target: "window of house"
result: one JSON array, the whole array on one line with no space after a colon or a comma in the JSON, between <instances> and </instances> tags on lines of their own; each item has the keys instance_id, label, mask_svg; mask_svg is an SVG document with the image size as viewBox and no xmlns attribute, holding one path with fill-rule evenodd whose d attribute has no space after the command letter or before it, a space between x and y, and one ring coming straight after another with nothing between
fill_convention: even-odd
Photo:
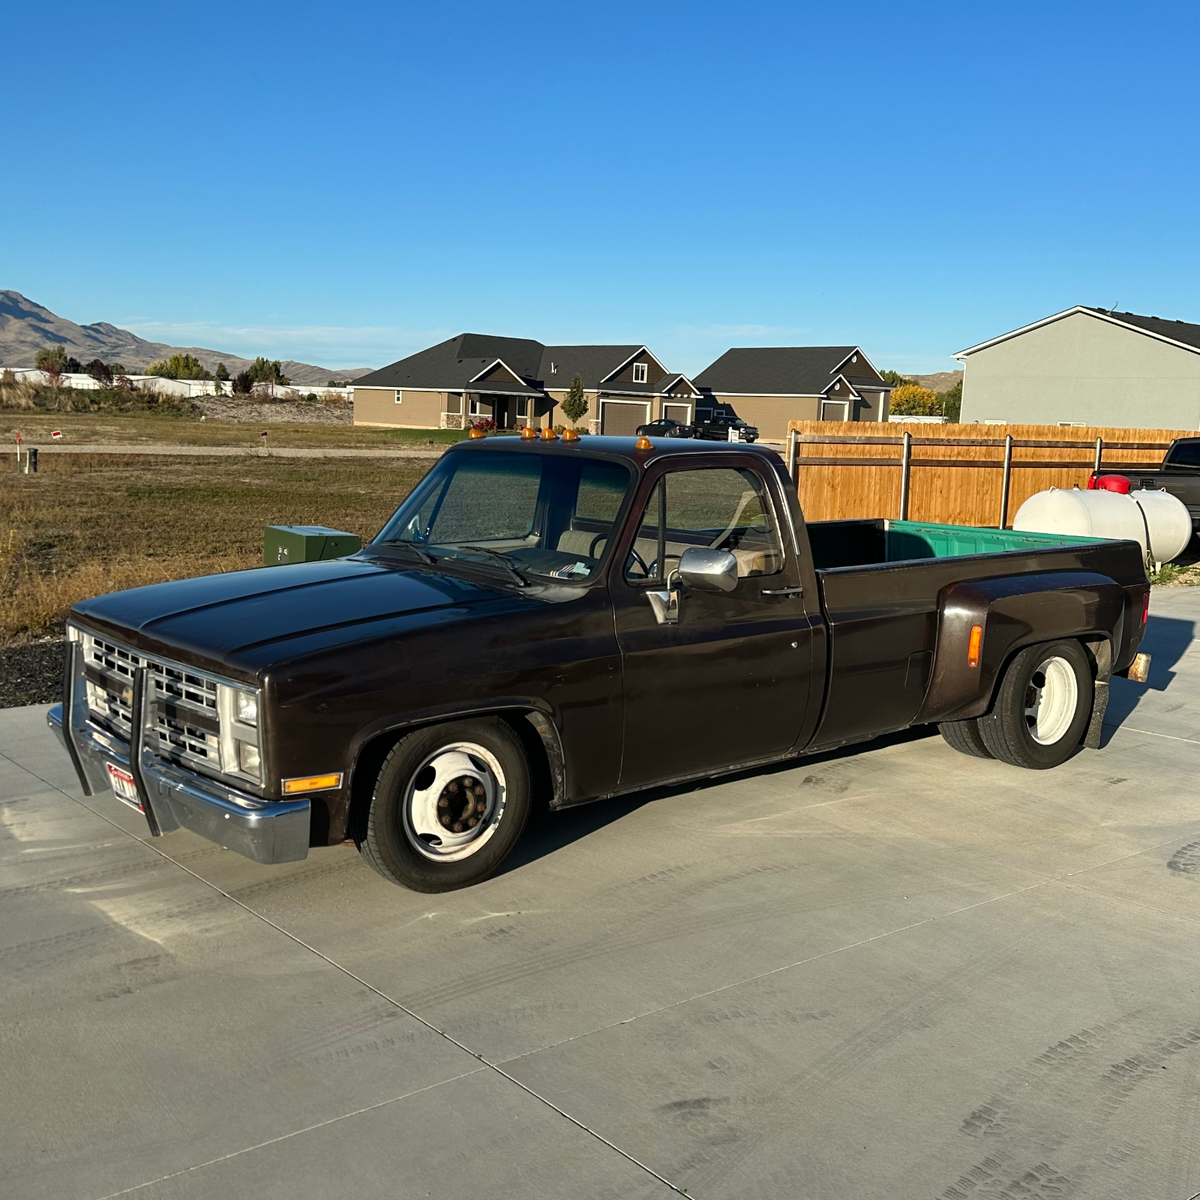
<instances>
[{"instance_id":1,"label":"window of house","mask_svg":"<svg viewBox=\"0 0 1200 1200\"><path fill-rule=\"evenodd\" d=\"M472 396L469 401L469 415L473 417L481 416L481 410L480 399L476 396Z\"/></svg>"},{"instance_id":2,"label":"window of house","mask_svg":"<svg viewBox=\"0 0 1200 1200\"><path fill-rule=\"evenodd\" d=\"M395 393L395 403L399 404L402 403L403 395L403 390L397 389Z\"/></svg>"},{"instance_id":3,"label":"window of house","mask_svg":"<svg viewBox=\"0 0 1200 1200\"><path fill-rule=\"evenodd\" d=\"M633 364L632 372L633 370L632 378L634 383L643 383L647 382L648 368L648 364L644 362L638 362Z\"/></svg>"},{"instance_id":4,"label":"window of house","mask_svg":"<svg viewBox=\"0 0 1200 1200\"><path fill-rule=\"evenodd\" d=\"M783 560L770 505L760 478L749 469L706 468L673 471L664 476L650 497L639 524L638 533L625 567L625 575L632 583L663 582L677 566L684 550L692 546L725 549L737 559L739 577L772 575L781 569Z\"/></svg>"},{"instance_id":5,"label":"window of house","mask_svg":"<svg viewBox=\"0 0 1200 1200\"><path fill-rule=\"evenodd\" d=\"M853 363L857 363L858 359L856 354L852 356L851 361Z\"/></svg>"},{"instance_id":6,"label":"window of house","mask_svg":"<svg viewBox=\"0 0 1200 1200\"><path fill-rule=\"evenodd\" d=\"M515 413L518 418L527 418L529 415L529 397L517 397L515 400Z\"/></svg>"}]
</instances>

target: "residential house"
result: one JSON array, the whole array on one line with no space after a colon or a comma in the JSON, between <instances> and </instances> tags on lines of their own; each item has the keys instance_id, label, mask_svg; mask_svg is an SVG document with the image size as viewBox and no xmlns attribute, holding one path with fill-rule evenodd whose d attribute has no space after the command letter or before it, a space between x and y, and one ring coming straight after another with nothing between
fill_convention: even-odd
<instances>
[{"instance_id":1,"label":"residential house","mask_svg":"<svg viewBox=\"0 0 1200 1200\"><path fill-rule=\"evenodd\" d=\"M700 419L715 413L731 413L758 427L762 440L784 440L791 420L887 421L891 389L858 346L802 347L732 348L696 376L693 382L700 393L696 411Z\"/></svg>"},{"instance_id":2,"label":"residential house","mask_svg":"<svg viewBox=\"0 0 1200 1200\"><path fill-rule=\"evenodd\" d=\"M645 345L548 346L534 340L464 333L353 381L355 424L412 428L463 428L477 420L492 419L500 429L550 426L566 422L559 409L577 373L582 379L589 406L585 420L593 432L631 436L639 425L662 416L692 421L698 391L686 377L669 371Z\"/></svg>"},{"instance_id":3,"label":"residential house","mask_svg":"<svg viewBox=\"0 0 1200 1200\"><path fill-rule=\"evenodd\" d=\"M964 363L962 422L1069 424L1139 428L1200 429L1200 324L1078 305L968 348L955 355Z\"/></svg>"}]
</instances>

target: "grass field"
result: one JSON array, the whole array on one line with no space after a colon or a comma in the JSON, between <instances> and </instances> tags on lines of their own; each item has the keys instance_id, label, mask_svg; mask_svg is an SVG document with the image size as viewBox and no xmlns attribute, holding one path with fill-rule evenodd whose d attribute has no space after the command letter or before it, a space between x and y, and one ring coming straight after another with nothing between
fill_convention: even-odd
<instances>
[{"instance_id":1,"label":"grass field","mask_svg":"<svg viewBox=\"0 0 1200 1200\"><path fill-rule=\"evenodd\" d=\"M32 636L58 632L69 605L87 596L152 582L261 565L264 526L271 524L322 524L371 537L431 464L392 459L320 460L253 458L214 459L80 454L44 457L38 475L21 475L0 465L0 645L19 643Z\"/></svg>"},{"instance_id":2,"label":"grass field","mask_svg":"<svg viewBox=\"0 0 1200 1200\"><path fill-rule=\"evenodd\" d=\"M262 430L268 430L268 447L369 447L446 445L466 437L463 431L379 429L342 425L277 424L208 420L191 417L166 416L151 412L105 413L55 413L0 411L0 434L15 466L15 433L20 430L26 445L50 445L52 430L61 430L65 445L133 445L141 443L192 445L260 446Z\"/></svg>"}]
</instances>

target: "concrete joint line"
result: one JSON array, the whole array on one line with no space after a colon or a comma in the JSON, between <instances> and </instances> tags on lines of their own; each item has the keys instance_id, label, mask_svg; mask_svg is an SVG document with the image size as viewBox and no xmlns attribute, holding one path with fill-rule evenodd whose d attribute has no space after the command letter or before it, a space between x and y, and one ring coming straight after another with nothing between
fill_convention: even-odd
<instances>
[{"instance_id":1,"label":"concrete joint line","mask_svg":"<svg viewBox=\"0 0 1200 1200\"><path fill-rule=\"evenodd\" d=\"M84 804L66 791L27 768L22 768L54 790L139 843L196 880L315 956L425 1027L436 1035L478 1061L482 1067L495 1073L680 1196L686 1196L687 1192L592 1128L451 1035L446 1031L354 973L305 941L204 878L154 845L127 831L102 813ZM159 1181L152 1180L110 1195L120 1197ZM247 1147L212 1161L219 1162L258 1147ZM164 1177L168 1179L210 1164L194 1166ZM271 1140L278 1141L307 1131L300 1130ZM357 1114L346 1114L323 1125ZM1 752L0 756L20 766ZM392 1100L371 1107L380 1107Z\"/></svg>"}]
</instances>

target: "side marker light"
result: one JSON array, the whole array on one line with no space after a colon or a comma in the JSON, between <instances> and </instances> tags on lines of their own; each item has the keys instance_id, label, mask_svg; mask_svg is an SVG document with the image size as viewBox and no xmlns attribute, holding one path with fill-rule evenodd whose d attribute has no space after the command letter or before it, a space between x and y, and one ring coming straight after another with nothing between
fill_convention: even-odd
<instances>
[{"instance_id":1,"label":"side marker light","mask_svg":"<svg viewBox=\"0 0 1200 1200\"><path fill-rule=\"evenodd\" d=\"M343 776L340 772L322 775L289 779L283 781L282 789L285 794L293 794L332 789L341 786Z\"/></svg>"},{"instance_id":2,"label":"side marker light","mask_svg":"<svg viewBox=\"0 0 1200 1200\"><path fill-rule=\"evenodd\" d=\"M983 629L981 625L973 625L970 633L967 658L969 667L976 669L979 665Z\"/></svg>"}]
</instances>

